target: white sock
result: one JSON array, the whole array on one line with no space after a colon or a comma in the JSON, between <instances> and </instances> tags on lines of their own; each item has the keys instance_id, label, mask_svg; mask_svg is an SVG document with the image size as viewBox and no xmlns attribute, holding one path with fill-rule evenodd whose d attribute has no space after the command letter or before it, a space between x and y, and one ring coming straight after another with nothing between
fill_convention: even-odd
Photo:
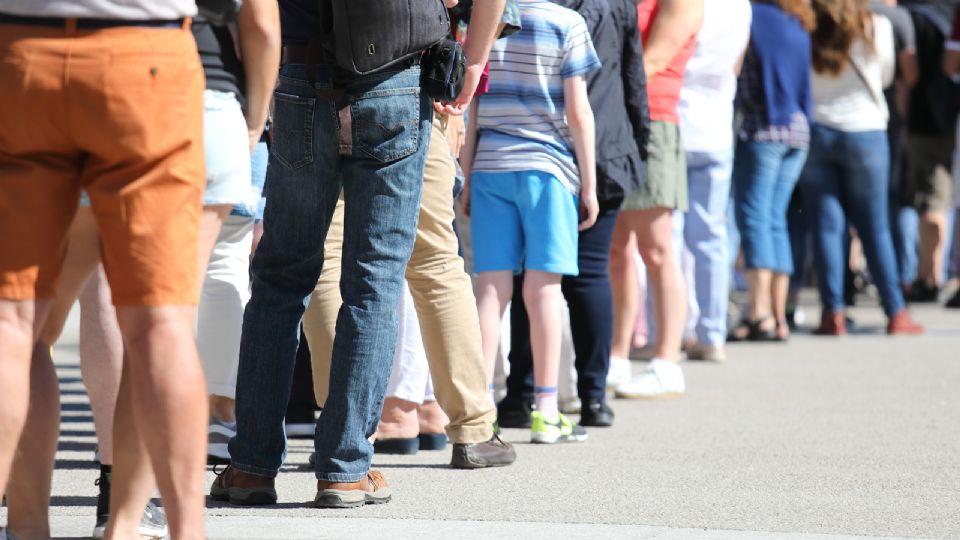
<instances>
[{"instance_id":1,"label":"white sock","mask_svg":"<svg viewBox=\"0 0 960 540\"><path fill-rule=\"evenodd\" d=\"M496 406L495 393L495 384L489 384L487 391L487 396L488 402L494 406Z\"/></svg>"},{"instance_id":2,"label":"white sock","mask_svg":"<svg viewBox=\"0 0 960 540\"><path fill-rule=\"evenodd\" d=\"M558 399L558 389L555 387L535 387L534 392L536 405L536 409L545 417L545 419L551 422L558 420L559 416Z\"/></svg>"}]
</instances>

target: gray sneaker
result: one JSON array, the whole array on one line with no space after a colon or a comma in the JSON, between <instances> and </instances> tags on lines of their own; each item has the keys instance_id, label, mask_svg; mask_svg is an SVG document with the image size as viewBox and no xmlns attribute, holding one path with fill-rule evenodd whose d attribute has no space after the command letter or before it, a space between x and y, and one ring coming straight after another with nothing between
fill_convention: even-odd
<instances>
[{"instance_id":1,"label":"gray sneaker","mask_svg":"<svg viewBox=\"0 0 960 540\"><path fill-rule=\"evenodd\" d=\"M142 539L147 540L160 540L166 537L168 533L168 523L163 510L159 508L151 501L147 505L144 510L141 520L140 526L138 531ZM108 516L98 516L98 520L92 535L93 540L100 540L105 538L105 532L108 525ZM15 540L11 536L9 540Z\"/></svg>"}]
</instances>

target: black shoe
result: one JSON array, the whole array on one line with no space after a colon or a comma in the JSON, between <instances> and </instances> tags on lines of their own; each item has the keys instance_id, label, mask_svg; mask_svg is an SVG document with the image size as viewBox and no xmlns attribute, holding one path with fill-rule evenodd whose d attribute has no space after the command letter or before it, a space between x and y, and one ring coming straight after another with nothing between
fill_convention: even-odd
<instances>
[{"instance_id":1,"label":"black shoe","mask_svg":"<svg viewBox=\"0 0 960 540\"><path fill-rule=\"evenodd\" d=\"M960 308L960 289L944 304L946 308L956 309Z\"/></svg>"},{"instance_id":2,"label":"black shoe","mask_svg":"<svg viewBox=\"0 0 960 540\"><path fill-rule=\"evenodd\" d=\"M473 469L506 466L512 464L516 458L516 454L512 445L500 439L499 435L494 434L492 438L486 442L469 444L463 443L454 443L451 462L451 467L459 469Z\"/></svg>"},{"instance_id":3,"label":"black shoe","mask_svg":"<svg viewBox=\"0 0 960 540\"><path fill-rule=\"evenodd\" d=\"M97 498L96 517L96 524L91 538L98 539L104 538L109 516L109 509L111 478L111 472L101 470L100 476L95 482L99 489Z\"/></svg>"},{"instance_id":4,"label":"black shoe","mask_svg":"<svg viewBox=\"0 0 960 540\"><path fill-rule=\"evenodd\" d=\"M611 427L615 415L612 409L608 406L604 400L592 398L594 399L585 399L581 401L580 424L584 426L593 427Z\"/></svg>"},{"instance_id":5,"label":"black shoe","mask_svg":"<svg viewBox=\"0 0 960 540\"><path fill-rule=\"evenodd\" d=\"M908 302L915 303L932 303L938 301L940 291L938 286L934 285L929 285L922 280L917 280L912 285L906 298Z\"/></svg>"},{"instance_id":6,"label":"black shoe","mask_svg":"<svg viewBox=\"0 0 960 540\"><path fill-rule=\"evenodd\" d=\"M533 403L525 400L519 402L513 401L509 401L505 399L498 404L497 419L497 424L502 428L522 428L527 429L531 427L531 413L533 409Z\"/></svg>"}]
</instances>

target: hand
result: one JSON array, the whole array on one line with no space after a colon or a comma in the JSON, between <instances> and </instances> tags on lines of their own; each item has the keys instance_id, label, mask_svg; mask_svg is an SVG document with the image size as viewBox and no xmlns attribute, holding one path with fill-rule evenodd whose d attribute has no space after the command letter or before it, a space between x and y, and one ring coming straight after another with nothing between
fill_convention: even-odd
<instances>
[{"instance_id":1,"label":"hand","mask_svg":"<svg viewBox=\"0 0 960 540\"><path fill-rule=\"evenodd\" d=\"M455 7L459 4L459 0L444 0L445 7L448 9Z\"/></svg>"},{"instance_id":2,"label":"hand","mask_svg":"<svg viewBox=\"0 0 960 540\"><path fill-rule=\"evenodd\" d=\"M473 99L475 93L480 81L483 71L484 66L476 64L472 64L467 67L464 78L464 85L460 93L454 101L448 104L442 106L442 110L437 111L453 116L461 116L466 110Z\"/></svg>"},{"instance_id":3,"label":"hand","mask_svg":"<svg viewBox=\"0 0 960 540\"><path fill-rule=\"evenodd\" d=\"M583 231L592 227L596 222L599 212L599 205L595 190L590 189L585 193L581 193L579 214L580 220L578 230Z\"/></svg>"},{"instance_id":4,"label":"hand","mask_svg":"<svg viewBox=\"0 0 960 540\"><path fill-rule=\"evenodd\" d=\"M465 140L466 131L464 123L464 118L461 116L449 116L448 120L446 132L448 143L455 158L459 158L460 152Z\"/></svg>"}]
</instances>

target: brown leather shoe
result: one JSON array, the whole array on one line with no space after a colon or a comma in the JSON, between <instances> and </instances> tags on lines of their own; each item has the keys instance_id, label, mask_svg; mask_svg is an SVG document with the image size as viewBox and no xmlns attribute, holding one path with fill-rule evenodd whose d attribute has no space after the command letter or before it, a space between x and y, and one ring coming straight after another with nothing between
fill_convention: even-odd
<instances>
[{"instance_id":1,"label":"brown leather shoe","mask_svg":"<svg viewBox=\"0 0 960 540\"><path fill-rule=\"evenodd\" d=\"M889 319L887 327L887 334L892 335L919 335L924 333L924 327L911 319L907 310L903 309Z\"/></svg>"},{"instance_id":2,"label":"brown leather shoe","mask_svg":"<svg viewBox=\"0 0 960 540\"><path fill-rule=\"evenodd\" d=\"M275 479L243 472L229 466L218 475L211 486L210 495L213 500L226 501L236 505L247 506L270 505L277 503L277 494L275 488Z\"/></svg>"},{"instance_id":3,"label":"brown leather shoe","mask_svg":"<svg viewBox=\"0 0 960 540\"><path fill-rule=\"evenodd\" d=\"M318 481L318 491L315 501L315 506L319 508L350 508L362 506L366 504L381 504L391 501L389 485L384 475L379 470L370 470L364 478L356 482L340 482Z\"/></svg>"},{"instance_id":4,"label":"brown leather shoe","mask_svg":"<svg viewBox=\"0 0 960 540\"><path fill-rule=\"evenodd\" d=\"M825 336L839 336L847 334L845 317L843 312L835 312L825 311L822 313L821 324L813 332L814 335Z\"/></svg>"}]
</instances>

